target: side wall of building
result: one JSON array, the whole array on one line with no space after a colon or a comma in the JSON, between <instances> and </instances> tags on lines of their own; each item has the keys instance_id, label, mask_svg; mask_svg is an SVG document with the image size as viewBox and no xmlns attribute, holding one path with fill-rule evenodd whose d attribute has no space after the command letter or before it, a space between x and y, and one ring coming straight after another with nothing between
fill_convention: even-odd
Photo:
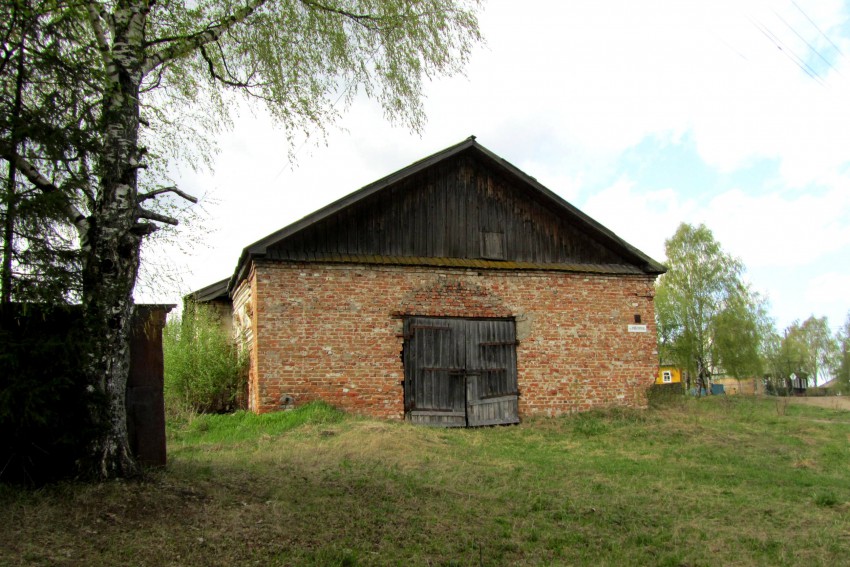
<instances>
[{"instance_id":1,"label":"side wall of building","mask_svg":"<svg viewBox=\"0 0 850 567\"><path fill-rule=\"evenodd\" d=\"M512 317L517 323L517 358L520 415L566 413L613 405L645 407L647 390L658 373L653 303L653 276L598 275L555 272L482 271L384 266L272 262L260 260L234 295L235 317L251 303L252 354L249 405L253 411L266 412L319 399L357 413L388 418L403 418L403 320L406 315L458 317ZM646 332L631 328L638 314Z\"/></svg>"},{"instance_id":2,"label":"side wall of building","mask_svg":"<svg viewBox=\"0 0 850 567\"><path fill-rule=\"evenodd\" d=\"M232 313L234 338L239 348L248 352L247 401L248 408L255 411L259 404L258 397L260 390L258 380L257 366L258 354L256 335L257 312L256 307L257 298L256 289L256 274L252 269L247 279L243 280L233 292L233 306Z\"/></svg>"}]
</instances>

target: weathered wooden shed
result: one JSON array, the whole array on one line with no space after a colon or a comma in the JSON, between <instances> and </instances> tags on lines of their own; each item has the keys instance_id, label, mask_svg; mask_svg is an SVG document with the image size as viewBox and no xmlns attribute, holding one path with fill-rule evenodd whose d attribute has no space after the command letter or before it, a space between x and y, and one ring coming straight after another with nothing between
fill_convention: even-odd
<instances>
[{"instance_id":1,"label":"weathered wooden shed","mask_svg":"<svg viewBox=\"0 0 850 567\"><path fill-rule=\"evenodd\" d=\"M610 405L645 406L645 392L657 375L653 300L654 280L665 268L470 137L371 184L245 248L225 291L231 300L234 334L250 351L249 408L261 413L320 399L362 413L437 425L456 426L512 423L531 413L559 414ZM222 300L221 282L199 291L199 296Z\"/></svg>"}]
</instances>

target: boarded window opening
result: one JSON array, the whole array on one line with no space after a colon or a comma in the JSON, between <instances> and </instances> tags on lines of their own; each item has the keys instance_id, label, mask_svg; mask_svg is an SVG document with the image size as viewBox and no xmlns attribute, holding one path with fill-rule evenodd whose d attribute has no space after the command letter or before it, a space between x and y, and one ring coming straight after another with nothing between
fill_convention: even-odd
<instances>
[{"instance_id":1,"label":"boarded window opening","mask_svg":"<svg viewBox=\"0 0 850 567\"><path fill-rule=\"evenodd\" d=\"M500 232L495 232L483 231L482 236L481 257L484 259L497 260L501 260L505 259L504 233Z\"/></svg>"}]
</instances>

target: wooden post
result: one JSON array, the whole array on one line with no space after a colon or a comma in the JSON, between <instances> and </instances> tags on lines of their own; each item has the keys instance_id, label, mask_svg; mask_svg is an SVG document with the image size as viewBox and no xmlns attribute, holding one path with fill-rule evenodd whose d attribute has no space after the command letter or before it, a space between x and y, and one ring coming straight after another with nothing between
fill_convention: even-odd
<instances>
[{"instance_id":1,"label":"wooden post","mask_svg":"<svg viewBox=\"0 0 850 567\"><path fill-rule=\"evenodd\" d=\"M131 450L140 465L151 467L162 467L166 465L166 449L164 391L164 375L162 333L165 323L167 314L176 305L136 305L132 325L130 351L130 365L127 389L127 425Z\"/></svg>"}]
</instances>

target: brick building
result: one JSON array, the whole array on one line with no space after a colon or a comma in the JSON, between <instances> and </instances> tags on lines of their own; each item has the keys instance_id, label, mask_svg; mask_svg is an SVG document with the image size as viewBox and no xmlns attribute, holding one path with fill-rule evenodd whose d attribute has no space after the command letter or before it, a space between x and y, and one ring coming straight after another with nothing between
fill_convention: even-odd
<instances>
[{"instance_id":1,"label":"brick building","mask_svg":"<svg viewBox=\"0 0 850 567\"><path fill-rule=\"evenodd\" d=\"M519 170L470 138L369 185L244 249L233 277L195 292L196 300L231 305L234 334L250 349L249 408L257 412L272 411L319 399L358 413L449 426L512 423L529 414L553 415L612 405L644 407L646 389L656 380L657 363L653 300L655 279L665 268Z\"/></svg>"}]
</instances>

